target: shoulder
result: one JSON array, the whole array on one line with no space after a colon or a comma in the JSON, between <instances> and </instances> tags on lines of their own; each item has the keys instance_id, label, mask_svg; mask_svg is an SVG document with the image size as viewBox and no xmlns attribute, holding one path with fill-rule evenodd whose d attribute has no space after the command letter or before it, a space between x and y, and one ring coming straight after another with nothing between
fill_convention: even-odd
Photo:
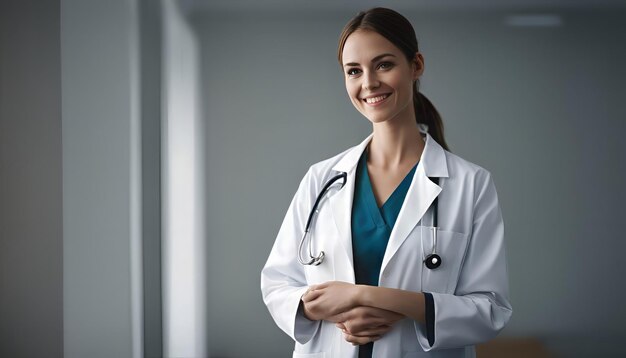
<instances>
[{"instance_id":1,"label":"shoulder","mask_svg":"<svg viewBox=\"0 0 626 358\"><path fill-rule=\"evenodd\" d=\"M474 208L493 206L498 208L498 197L496 187L491 172L481 166L471 162L447 151L445 151L448 163L449 173L449 183L455 191L462 193L473 202Z\"/></svg>"},{"instance_id":2,"label":"shoulder","mask_svg":"<svg viewBox=\"0 0 626 358\"><path fill-rule=\"evenodd\" d=\"M447 151L445 151L449 174L449 183L465 193L474 197L474 200L477 200L483 192L490 189L495 191L495 185L490 171L479 165L469 161L457 155Z\"/></svg>"},{"instance_id":3,"label":"shoulder","mask_svg":"<svg viewBox=\"0 0 626 358\"><path fill-rule=\"evenodd\" d=\"M357 146L353 146L331 157L318 162L310 166L306 174L304 179L308 181L310 185L320 187L328 180L338 173L333 169L347 154Z\"/></svg>"},{"instance_id":4,"label":"shoulder","mask_svg":"<svg viewBox=\"0 0 626 358\"><path fill-rule=\"evenodd\" d=\"M302 202L310 206L324 186L330 179L339 173L333 169L354 147L351 147L336 155L318 162L310 166L301 180L297 191L294 197L300 202Z\"/></svg>"},{"instance_id":5,"label":"shoulder","mask_svg":"<svg viewBox=\"0 0 626 358\"><path fill-rule=\"evenodd\" d=\"M463 158L455 154L448 151L443 151L445 152L448 168L451 177L466 178L470 178L485 179L491 175L489 171L481 166Z\"/></svg>"}]
</instances>

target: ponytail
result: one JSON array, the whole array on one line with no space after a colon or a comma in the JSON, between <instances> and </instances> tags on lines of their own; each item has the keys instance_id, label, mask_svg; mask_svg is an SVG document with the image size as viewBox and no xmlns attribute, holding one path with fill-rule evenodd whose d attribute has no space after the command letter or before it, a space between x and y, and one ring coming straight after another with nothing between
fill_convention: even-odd
<instances>
[{"instance_id":1,"label":"ponytail","mask_svg":"<svg viewBox=\"0 0 626 358\"><path fill-rule=\"evenodd\" d=\"M416 81L413 90L414 88L413 102L415 111L416 121L418 123L422 123L428 126L428 132L431 137L446 150L450 151L444 137L444 130L442 118L434 106L427 97L422 94L418 89L418 81Z\"/></svg>"}]
</instances>

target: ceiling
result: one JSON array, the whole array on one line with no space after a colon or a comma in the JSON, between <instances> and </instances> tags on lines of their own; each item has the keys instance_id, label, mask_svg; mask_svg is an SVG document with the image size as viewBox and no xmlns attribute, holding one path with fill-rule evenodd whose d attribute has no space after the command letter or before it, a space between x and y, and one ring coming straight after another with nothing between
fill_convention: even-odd
<instances>
[{"instance_id":1,"label":"ceiling","mask_svg":"<svg viewBox=\"0 0 626 358\"><path fill-rule=\"evenodd\" d=\"M309 11L324 12L353 11L357 9L365 9L376 6L389 7L401 11L421 10L436 11L469 11L474 10L485 11L489 10L498 11L522 11L526 10L541 11L599 9L626 9L626 0L385 0L256 0L180 0L183 7L188 11L194 12L211 11L280 11Z\"/></svg>"}]
</instances>

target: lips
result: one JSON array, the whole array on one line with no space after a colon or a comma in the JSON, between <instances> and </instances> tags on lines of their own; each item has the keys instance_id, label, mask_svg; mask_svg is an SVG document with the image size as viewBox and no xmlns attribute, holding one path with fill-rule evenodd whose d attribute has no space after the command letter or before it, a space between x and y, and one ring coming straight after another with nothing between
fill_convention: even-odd
<instances>
[{"instance_id":1,"label":"lips","mask_svg":"<svg viewBox=\"0 0 626 358\"><path fill-rule=\"evenodd\" d=\"M384 93L386 94L382 94L374 96L370 96L362 99L364 102L370 105L377 105L381 103L385 100L390 96L390 93Z\"/></svg>"}]
</instances>

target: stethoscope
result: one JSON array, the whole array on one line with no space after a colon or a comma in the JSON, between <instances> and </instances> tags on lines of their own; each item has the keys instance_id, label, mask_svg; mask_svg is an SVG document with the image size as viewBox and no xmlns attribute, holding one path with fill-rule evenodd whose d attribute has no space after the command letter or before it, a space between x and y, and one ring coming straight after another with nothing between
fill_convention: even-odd
<instances>
[{"instance_id":1,"label":"stethoscope","mask_svg":"<svg viewBox=\"0 0 626 358\"><path fill-rule=\"evenodd\" d=\"M331 178L324 186L321 192L317 197L309 214L304 233L298 249L298 260L303 265L311 265L318 266L323 262L325 254L323 250L316 256L312 256L312 240L309 239L309 246L308 251L309 257L308 261L303 260L301 256L302 248L312 225L315 214L319 214L318 208L319 204L324 196L329 190L332 185L338 180L343 179L339 190L343 188L347 180L347 172L341 172L341 173Z\"/></svg>"},{"instance_id":2,"label":"stethoscope","mask_svg":"<svg viewBox=\"0 0 626 358\"><path fill-rule=\"evenodd\" d=\"M310 212L306 223L305 230L298 249L298 259L301 265L311 265L318 266L323 262L325 255L324 251L320 251L318 255L314 256L312 252L312 240L308 239L308 260L304 260L301 255L303 247L306 241L315 217L319 212L318 207L320 203L333 184L342 178L339 190L343 188L347 180L347 172L342 172L330 179L324 186L318 195ZM438 210L438 197L436 197L431 205L433 208L433 225L431 229L433 230L433 248L431 253L422 261L428 269L435 269L441 266L442 262L442 258L436 253L437 242L438 220L437 216ZM431 178L435 184L438 184L439 178Z\"/></svg>"},{"instance_id":3,"label":"stethoscope","mask_svg":"<svg viewBox=\"0 0 626 358\"><path fill-rule=\"evenodd\" d=\"M433 224L431 228L433 232L433 249L431 253L423 261L427 268L431 269L435 269L439 267L442 263L442 259L436 252L437 244L438 222L438 195L431 204L433 207ZM431 179L434 183L438 185L439 181L439 177L435 177Z\"/></svg>"}]
</instances>

